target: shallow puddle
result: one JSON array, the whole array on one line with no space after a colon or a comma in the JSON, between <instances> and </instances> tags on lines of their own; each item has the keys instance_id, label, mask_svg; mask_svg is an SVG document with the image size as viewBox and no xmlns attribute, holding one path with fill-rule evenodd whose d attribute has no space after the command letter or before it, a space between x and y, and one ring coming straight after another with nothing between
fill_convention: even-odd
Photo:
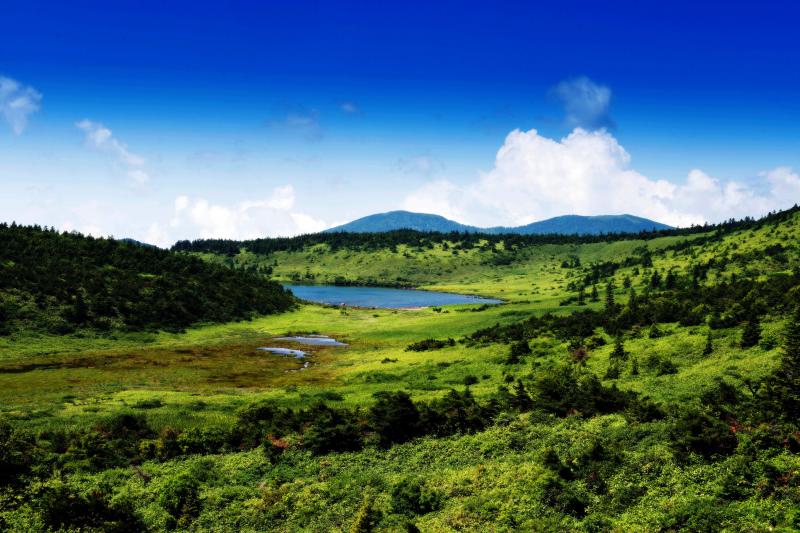
<instances>
[{"instance_id":1,"label":"shallow puddle","mask_svg":"<svg viewBox=\"0 0 800 533\"><path fill-rule=\"evenodd\" d=\"M265 351L275 354L279 355L292 356L296 358L305 358L308 354L304 351L285 348L275 347L259 347L258 350Z\"/></svg>"},{"instance_id":2,"label":"shallow puddle","mask_svg":"<svg viewBox=\"0 0 800 533\"><path fill-rule=\"evenodd\" d=\"M286 341L309 345L332 346L347 346L347 344L327 336L321 335L307 335L303 336L294 336L280 337L273 339L279 341Z\"/></svg>"}]
</instances>

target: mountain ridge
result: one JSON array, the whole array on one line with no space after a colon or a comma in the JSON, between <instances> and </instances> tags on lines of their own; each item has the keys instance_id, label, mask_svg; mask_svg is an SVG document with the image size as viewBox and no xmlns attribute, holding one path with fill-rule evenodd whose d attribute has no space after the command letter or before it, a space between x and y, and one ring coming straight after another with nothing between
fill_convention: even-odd
<instances>
[{"instance_id":1,"label":"mountain ridge","mask_svg":"<svg viewBox=\"0 0 800 533\"><path fill-rule=\"evenodd\" d=\"M427 232L441 232L482 233L493 234L512 233L529 235L534 234L596 235L607 233L636 233L655 230L672 229L671 226L652 220L628 214L587 216L581 215L563 215L515 227L500 226L484 228L459 223L439 215L398 210L370 215L323 231L327 233L347 232L352 233L379 233L402 229L409 229Z\"/></svg>"}]
</instances>

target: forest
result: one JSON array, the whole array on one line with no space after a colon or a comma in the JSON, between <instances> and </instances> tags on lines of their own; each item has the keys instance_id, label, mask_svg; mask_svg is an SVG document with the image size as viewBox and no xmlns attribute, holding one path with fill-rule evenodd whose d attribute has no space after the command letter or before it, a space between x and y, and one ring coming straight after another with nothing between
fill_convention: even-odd
<instances>
[{"instance_id":1,"label":"forest","mask_svg":"<svg viewBox=\"0 0 800 533\"><path fill-rule=\"evenodd\" d=\"M199 322L224 322L288 310L294 299L280 285L262 277L221 267L190 257L134 243L58 232L51 229L0 224L0 336L22 331L39 331L66 335L82 328L98 330L180 330Z\"/></svg>"}]
</instances>

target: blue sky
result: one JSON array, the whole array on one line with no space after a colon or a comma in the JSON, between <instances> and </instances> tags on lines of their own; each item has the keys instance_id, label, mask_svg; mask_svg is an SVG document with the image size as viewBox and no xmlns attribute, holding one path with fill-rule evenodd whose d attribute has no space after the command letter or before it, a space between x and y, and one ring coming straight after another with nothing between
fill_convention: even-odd
<instances>
[{"instance_id":1,"label":"blue sky","mask_svg":"<svg viewBox=\"0 0 800 533\"><path fill-rule=\"evenodd\" d=\"M727 3L636 2L594 3L470 2L404 3L354 2L218 3L92 2L46 3L32 1L4 7L0 70L0 175L5 191L0 201L1 218L164 243L203 236L248 237L312 231L374 212L403 208L441 213L464 222L490 225L523 223L559 214L629 212L681 225L763 212L792 205L800 199L800 74L795 23L800 13L790 2Z\"/></svg>"}]
</instances>

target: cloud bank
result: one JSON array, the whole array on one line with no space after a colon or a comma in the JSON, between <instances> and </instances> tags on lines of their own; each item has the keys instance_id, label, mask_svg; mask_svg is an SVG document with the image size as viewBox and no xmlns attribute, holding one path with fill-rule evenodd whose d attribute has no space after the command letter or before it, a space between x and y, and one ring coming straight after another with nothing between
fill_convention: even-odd
<instances>
[{"instance_id":1,"label":"cloud bank","mask_svg":"<svg viewBox=\"0 0 800 533\"><path fill-rule=\"evenodd\" d=\"M683 183L675 184L669 181L650 178L631 168L631 157L613 136L605 130L591 131L578 128L559 141L542 136L534 129L527 131L513 130L496 155L494 168L471 183L459 185L447 180L430 181L406 197L402 205L403 209L435 213L474 225L519 225L564 214L591 215L629 213L677 226L718 222L732 217L759 216L772 210L792 207L800 197L800 175L788 168L779 168L760 174L763 187L755 188L743 183L718 179L698 169L691 170Z\"/></svg>"},{"instance_id":2,"label":"cloud bank","mask_svg":"<svg viewBox=\"0 0 800 533\"><path fill-rule=\"evenodd\" d=\"M170 245L180 238L207 238L252 239L266 237L289 236L320 231L328 227L326 223L300 211L295 208L296 201L294 188L289 184L274 188L264 199L244 201L234 205L223 205L213 203L204 198L182 195L175 198L173 215L168 224L151 224L146 237L147 242L163 246Z\"/></svg>"},{"instance_id":3,"label":"cloud bank","mask_svg":"<svg viewBox=\"0 0 800 533\"><path fill-rule=\"evenodd\" d=\"M30 86L24 86L19 82L8 77L0 76L0 113L16 135L20 135L27 127L29 115L39 110L42 98L41 94Z\"/></svg>"}]
</instances>

